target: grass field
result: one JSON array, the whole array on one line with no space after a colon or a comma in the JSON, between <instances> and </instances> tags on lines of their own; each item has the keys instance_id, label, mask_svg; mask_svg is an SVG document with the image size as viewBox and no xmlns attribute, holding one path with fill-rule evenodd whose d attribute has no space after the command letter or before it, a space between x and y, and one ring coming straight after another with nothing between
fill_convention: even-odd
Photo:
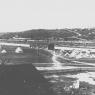
<instances>
[{"instance_id":1,"label":"grass field","mask_svg":"<svg viewBox=\"0 0 95 95\"><path fill-rule=\"evenodd\" d=\"M51 63L52 62L51 58L52 56L49 52L43 51L45 50L39 49L40 50L35 49L23 48L23 53L18 54L16 53L15 52L16 47L13 47L9 48L3 48L6 49L7 53L5 54L0 54L0 59L3 61L7 61L7 63L11 64L9 63L15 64L19 64L24 63L22 64L26 63L24 64L31 63Z\"/></svg>"}]
</instances>

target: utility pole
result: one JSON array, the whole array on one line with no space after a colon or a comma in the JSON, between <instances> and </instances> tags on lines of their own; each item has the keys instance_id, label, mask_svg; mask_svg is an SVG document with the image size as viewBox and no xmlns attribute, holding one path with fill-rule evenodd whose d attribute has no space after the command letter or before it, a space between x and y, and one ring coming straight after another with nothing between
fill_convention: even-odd
<instances>
[{"instance_id":1,"label":"utility pole","mask_svg":"<svg viewBox=\"0 0 95 95\"><path fill-rule=\"evenodd\" d=\"M39 45L39 40L38 39L36 43L37 53L38 57L39 55L39 48L38 43Z\"/></svg>"}]
</instances>

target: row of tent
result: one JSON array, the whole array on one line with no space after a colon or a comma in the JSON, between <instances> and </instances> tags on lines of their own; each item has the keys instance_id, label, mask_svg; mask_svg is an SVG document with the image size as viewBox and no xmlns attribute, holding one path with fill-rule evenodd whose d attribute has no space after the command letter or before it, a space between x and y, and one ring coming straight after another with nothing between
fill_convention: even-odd
<instances>
[{"instance_id":1,"label":"row of tent","mask_svg":"<svg viewBox=\"0 0 95 95\"><path fill-rule=\"evenodd\" d=\"M15 50L15 53L23 53L23 49L21 47L17 47ZM2 49L0 52L1 53L5 54L6 52L7 54L7 50L6 49Z\"/></svg>"},{"instance_id":2,"label":"row of tent","mask_svg":"<svg viewBox=\"0 0 95 95\"><path fill-rule=\"evenodd\" d=\"M79 59L80 58L95 58L95 51L87 50L78 50L72 49L74 50L59 50L59 54L62 56L73 58ZM55 52L56 52L56 51L55 50ZM58 52L57 53L58 55Z\"/></svg>"}]
</instances>

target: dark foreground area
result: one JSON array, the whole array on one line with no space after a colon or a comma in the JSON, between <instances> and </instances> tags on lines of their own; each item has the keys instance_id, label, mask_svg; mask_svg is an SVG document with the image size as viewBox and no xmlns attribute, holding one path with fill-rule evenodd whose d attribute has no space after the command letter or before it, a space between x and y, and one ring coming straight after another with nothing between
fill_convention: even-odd
<instances>
[{"instance_id":1,"label":"dark foreground area","mask_svg":"<svg viewBox=\"0 0 95 95\"><path fill-rule=\"evenodd\" d=\"M71 61L73 60L68 60L62 59L63 64L62 62L61 64L63 68L70 66L70 67L74 66L78 67L78 65L81 68L73 69L74 68L68 69L58 69L58 71L55 67L53 70L53 63L52 58L53 55L49 52L43 49L38 49L21 47L23 51L22 53L16 53L15 51L17 47L8 47L6 46L2 48L8 52L6 53L0 53L0 95L95 95L95 68L94 66L90 66L90 68L88 68L88 65L83 65L82 63L81 67L80 64L73 62ZM47 68L51 68L52 70L46 69ZM61 62L60 60L58 59L57 61ZM42 70L38 68L43 68ZM82 68L83 67L85 68ZM36 70L37 69L39 70Z\"/></svg>"},{"instance_id":2,"label":"dark foreground area","mask_svg":"<svg viewBox=\"0 0 95 95\"><path fill-rule=\"evenodd\" d=\"M0 95L54 95L53 91L52 93L50 86L51 88L51 86L45 78L44 80L44 78L35 68L32 64L20 64L18 65L1 65L0 68Z\"/></svg>"}]
</instances>

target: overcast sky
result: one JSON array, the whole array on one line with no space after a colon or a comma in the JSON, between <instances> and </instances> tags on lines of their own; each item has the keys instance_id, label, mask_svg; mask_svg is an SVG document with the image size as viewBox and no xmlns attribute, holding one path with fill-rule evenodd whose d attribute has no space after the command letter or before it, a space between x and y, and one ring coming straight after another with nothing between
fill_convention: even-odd
<instances>
[{"instance_id":1,"label":"overcast sky","mask_svg":"<svg viewBox=\"0 0 95 95\"><path fill-rule=\"evenodd\" d=\"M50 29L70 28L78 28L83 27L81 28L87 27L95 27L95 0L0 0L0 32L10 32L21 31L31 29L37 29L39 28Z\"/></svg>"}]
</instances>

